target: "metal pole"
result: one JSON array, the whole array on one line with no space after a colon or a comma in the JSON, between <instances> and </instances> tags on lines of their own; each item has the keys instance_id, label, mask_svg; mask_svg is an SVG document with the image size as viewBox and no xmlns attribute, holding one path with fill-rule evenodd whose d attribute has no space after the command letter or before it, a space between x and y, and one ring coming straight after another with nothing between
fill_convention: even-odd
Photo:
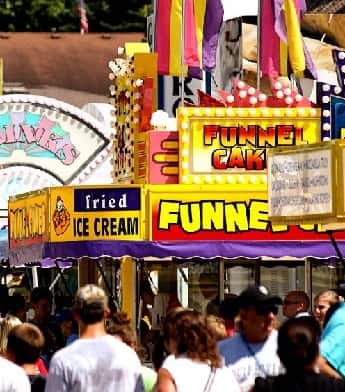
<instances>
[{"instance_id":1,"label":"metal pole","mask_svg":"<svg viewBox=\"0 0 345 392\"><path fill-rule=\"evenodd\" d=\"M185 93L184 76L185 78L184 72L185 60L184 62L185 53L184 49L185 39L185 0L182 0L181 5L182 9L181 10L181 106L184 107Z\"/></svg>"},{"instance_id":2,"label":"metal pole","mask_svg":"<svg viewBox=\"0 0 345 392\"><path fill-rule=\"evenodd\" d=\"M62 281L64 285L66 290L72 299L73 297L73 295L68 285L62 270L59 264L57 259L54 260L55 264L56 268L57 268L60 275Z\"/></svg>"},{"instance_id":3,"label":"metal pole","mask_svg":"<svg viewBox=\"0 0 345 392\"><path fill-rule=\"evenodd\" d=\"M343 268L345 268L345 263L343 259L343 257L336 241L333 235L333 232L331 231L327 231L328 234L334 248L340 261L342 264Z\"/></svg>"},{"instance_id":4,"label":"metal pole","mask_svg":"<svg viewBox=\"0 0 345 392\"><path fill-rule=\"evenodd\" d=\"M99 261L100 260L96 260L96 263L99 271L101 275L108 292L110 298L114 306L116 307L117 311L121 310L120 309L119 305L113 294L111 287L106 277L102 267Z\"/></svg>"},{"instance_id":5,"label":"metal pole","mask_svg":"<svg viewBox=\"0 0 345 392\"><path fill-rule=\"evenodd\" d=\"M262 24L261 17L261 1L263 0L259 0L258 3L258 7L257 26L257 89L260 90L261 84L261 35L261 28ZM267 1L269 0L264 0Z\"/></svg>"}]
</instances>

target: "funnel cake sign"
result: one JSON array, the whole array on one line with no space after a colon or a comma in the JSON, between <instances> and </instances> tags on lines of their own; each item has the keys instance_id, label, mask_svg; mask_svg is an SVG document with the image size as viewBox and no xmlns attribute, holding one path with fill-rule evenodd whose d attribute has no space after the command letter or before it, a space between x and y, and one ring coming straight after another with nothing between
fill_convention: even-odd
<instances>
[{"instance_id":1,"label":"funnel cake sign","mask_svg":"<svg viewBox=\"0 0 345 392\"><path fill-rule=\"evenodd\" d=\"M292 146L320 142L319 120L319 111L314 108L184 108L179 110L180 150L180 183L242 183L249 182L253 184L263 179L256 174L265 174L267 166L266 155L269 148L280 146Z\"/></svg>"},{"instance_id":2,"label":"funnel cake sign","mask_svg":"<svg viewBox=\"0 0 345 392\"><path fill-rule=\"evenodd\" d=\"M80 172L109 143L101 131L101 125L93 118L79 109L67 104L50 98L25 95L10 95L0 98L0 164L6 167L19 165L35 167L45 171L64 184L71 182Z\"/></svg>"}]
</instances>

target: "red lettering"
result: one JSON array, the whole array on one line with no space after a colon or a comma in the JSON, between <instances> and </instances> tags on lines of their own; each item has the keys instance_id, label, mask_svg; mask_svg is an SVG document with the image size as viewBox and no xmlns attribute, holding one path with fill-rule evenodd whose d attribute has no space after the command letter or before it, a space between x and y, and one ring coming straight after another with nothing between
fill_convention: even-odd
<instances>
[{"instance_id":1,"label":"red lettering","mask_svg":"<svg viewBox=\"0 0 345 392\"><path fill-rule=\"evenodd\" d=\"M262 170L266 168L265 155L265 150L263 149L248 150L250 149L246 150L245 149L246 157L246 169L249 170Z\"/></svg>"},{"instance_id":2,"label":"red lettering","mask_svg":"<svg viewBox=\"0 0 345 392\"><path fill-rule=\"evenodd\" d=\"M294 127L290 125L278 125L277 128L277 145L283 145L281 146L288 145L295 145L294 131Z\"/></svg>"},{"instance_id":3,"label":"red lettering","mask_svg":"<svg viewBox=\"0 0 345 392\"><path fill-rule=\"evenodd\" d=\"M213 139L217 138L217 134L219 129L219 126L215 125L205 125L204 128L204 145L212 145L213 141Z\"/></svg>"},{"instance_id":4,"label":"red lettering","mask_svg":"<svg viewBox=\"0 0 345 392\"><path fill-rule=\"evenodd\" d=\"M224 158L228 157L227 156L227 151L223 149L217 149L212 152L211 162L212 166L216 169L223 170L227 168L227 165L225 161L224 163ZM223 163L221 160L223 157Z\"/></svg>"},{"instance_id":5,"label":"red lettering","mask_svg":"<svg viewBox=\"0 0 345 392\"><path fill-rule=\"evenodd\" d=\"M245 168L245 161L242 153L243 153L242 149L238 147L234 147L233 149L232 147L231 153L229 158L227 167L230 168Z\"/></svg>"}]
</instances>

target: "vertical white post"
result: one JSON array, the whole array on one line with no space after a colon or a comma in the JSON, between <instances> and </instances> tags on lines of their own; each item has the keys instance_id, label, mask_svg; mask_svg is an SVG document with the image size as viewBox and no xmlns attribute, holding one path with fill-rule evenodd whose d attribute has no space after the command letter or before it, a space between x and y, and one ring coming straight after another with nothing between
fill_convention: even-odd
<instances>
[{"instance_id":1,"label":"vertical white post","mask_svg":"<svg viewBox=\"0 0 345 392\"><path fill-rule=\"evenodd\" d=\"M36 266L32 267L32 274L33 284L33 288L35 288L39 286L38 277L38 268L39 267Z\"/></svg>"}]
</instances>

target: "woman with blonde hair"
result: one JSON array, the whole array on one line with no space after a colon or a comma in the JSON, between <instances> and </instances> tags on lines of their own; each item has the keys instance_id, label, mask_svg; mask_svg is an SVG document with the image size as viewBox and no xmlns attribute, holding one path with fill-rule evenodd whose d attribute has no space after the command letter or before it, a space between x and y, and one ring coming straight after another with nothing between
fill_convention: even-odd
<instances>
[{"instance_id":1,"label":"woman with blonde hair","mask_svg":"<svg viewBox=\"0 0 345 392\"><path fill-rule=\"evenodd\" d=\"M344 298L338 295L335 291L331 290L327 290L322 292L315 296L314 301L314 309L313 314L319 323L321 327L324 327L326 314L329 309L333 306L339 303L344 301Z\"/></svg>"},{"instance_id":2,"label":"woman with blonde hair","mask_svg":"<svg viewBox=\"0 0 345 392\"><path fill-rule=\"evenodd\" d=\"M0 355L4 356L6 355L8 338L9 332L16 326L21 324L21 322L17 317L10 315L8 315L0 321Z\"/></svg>"},{"instance_id":3,"label":"woman with blonde hair","mask_svg":"<svg viewBox=\"0 0 345 392\"><path fill-rule=\"evenodd\" d=\"M234 392L240 391L240 387L230 369L224 366L218 351L216 339L208 326L206 318L199 312L192 310L184 310L179 312L167 322L165 322L163 328L167 346L171 355L166 358L159 370L157 384L155 388L155 392L213 392L224 391L225 388Z\"/></svg>"}]
</instances>

